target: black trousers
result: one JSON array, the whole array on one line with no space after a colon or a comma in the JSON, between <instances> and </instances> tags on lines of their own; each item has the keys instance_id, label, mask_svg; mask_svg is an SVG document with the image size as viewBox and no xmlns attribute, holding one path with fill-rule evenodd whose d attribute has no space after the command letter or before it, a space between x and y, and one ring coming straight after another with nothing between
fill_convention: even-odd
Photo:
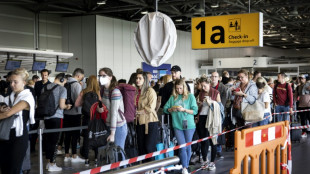
<instances>
[{"instance_id":1,"label":"black trousers","mask_svg":"<svg viewBox=\"0 0 310 174\"><path fill-rule=\"evenodd\" d=\"M65 134L64 140L65 146L65 153L68 154L69 152L70 145L71 143L72 153L73 154L77 154L77 141L80 135L80 130L75 130L77 131L70 131L64 132ZM66 114L64 115L63 124L64 128L71 127L77 127L81 125L81 115L66 115Z\"/></svg>"},{"instance_id":2,"label":"black trousers","mask_svg":"<svg viewBox=\"0 0 310 174\"><path fill-rule=\"evenodd\" d=\"M56 155L55 153L56 151L56 147L59 137L59 133L57 132L55 133L47 133L45 134L46 140L46 159L49 159L50 161L50 163L54 163ZM46 130L47 129L52 129L61 128L61 119L59 118L50 118L52 119L48 119L44 120Z\"/></svg>"},{"instance_id":3,"label":"black trousers","mask_svg":"<svg viewBox=\"0 0 310 174\"><path fill-rule=\"evenodd\" d=\"M83 129L82 133L83 139L83 145L80 152L82 156L86 159L88 159L89 153L89 130L87 129ZM82 126L88 126L90 119L90 118L91 117L83 115L85 116L82 117ZM98 152L98 148L94 148L96 149L93 149L95 153L95 158L97 158Z\"/></svg>"},{"instance_id":4,"label":"black trousers","mask_svg":"<svg viewBox=\"0 0 310 174\"><path fill-rule=\"evenodd\" d=\"M300 112L299 115L300 113L301 125L306 125L307 124L307 120L309 120L310 123L310 112L308 111L304 112ZM310 107L299 107L298 109L300 110L309 109L310 109ZM302 129L302 132L306 132L308 130L306 129Z\"/></svg>"},{"instance_id":5,"label":"black trousers","mask_svg":"<svg viewBox=\"0 0 310 174\"><path fill-rule=\"evenodd\" d=\"M10 134L10 139L6 141L0 141L0 165L1 173L4 174L20 174L22 166L23 161L26 154L26 151L28 147L28 139L29 141L28 132L26 126L24 126L23 135L20 137L16 137L16 133L15 129L11 129Z\"/></svg>"},{"instance_id":6,"label":"black trousers","mask_svg":"<svg viewBox=\"0 0 310 174\"><path fill-rule=\"evenodd\" d=\"M148 134L145 134L145 126L144 124L142 125L137 124L136 128L137 136L138 149L139 155L142 155L156 151L156 145L158 142L158 134L159 136L158 126L159 122L152 122L148 123ZM152 160L154 158L150 158L144 161L146 161L147 162Z\"/></svg>"},{"instance_id":7,"label":"black trousers","mask_svg":"<svg viewBox=\"0 0 310 174\"><path fill-rule=\"evenodd\" d=\"M207 159L207 157L209 146L211 146L211 162L214 162L216 155L217 150L216 145L213 144L212 139L208 139L210 140L202 141L201 144L201 151L203 160L206 161ZM199 116L198 127L198 134L200 139L205 137L209 137L210 136L209 132L207 128L205 128L207 116L205 115L201 115Z\"/></svg>"}]
</instances>

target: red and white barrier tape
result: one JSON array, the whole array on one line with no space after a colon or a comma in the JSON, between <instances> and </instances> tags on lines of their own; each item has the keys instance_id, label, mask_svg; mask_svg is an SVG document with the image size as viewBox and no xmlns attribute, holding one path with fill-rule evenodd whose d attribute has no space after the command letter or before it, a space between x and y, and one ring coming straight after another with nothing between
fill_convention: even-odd
<instances>
[{"instance_id":1,"label":"red and white barrier tape","mask_svg":"<svg viewBox=\"0 0 310 174\"><path fill-rule=\"evenodd\" d=\"M83 171L74 174L94 174L110 170L123 166L130 164L147 159L158 155L163 154L182 148L205 141L212 138L217 137L221 135L227 134L227 133L247 127L257 122L253 122L253 123L248 124L237 128L220 133L219 134L207 137L197 140L179 145L159 151L154 152L144 155L139 156L129 159L110 164L95 168ZM273 114L266 117L265 119L267 119L273 115L284 114L288 114L291 112L283 112L279 113L273 113ZM310 109L304 109L306 110L302 110L292 111L295 112L301 112L310 111Z\"/></svg>"},{"instance_id":2,"label":"red and white barrier tape","mask_svg":"<svg viewBox=\"0 0 310 174\"><path fill-rule=\"evenodd\" d=\"M305 126L300 126L292 127L289 129L305 129L310 128L310 125L303 125Z\"/></svg>"}]
</instances>

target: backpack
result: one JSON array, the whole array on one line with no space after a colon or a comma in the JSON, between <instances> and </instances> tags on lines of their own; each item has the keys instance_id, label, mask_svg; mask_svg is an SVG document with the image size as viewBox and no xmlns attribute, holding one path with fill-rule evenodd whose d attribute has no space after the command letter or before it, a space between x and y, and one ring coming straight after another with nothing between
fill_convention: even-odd
<instances>
[{"instance_id":1,"label":"backpack","mask_svg":"<svg viewBox=\"0 0 310 174\"><path fill-rule=\"evenodd\" d=\"M99 99L97 94L93 92L88 92L83 95L83 99L82 110L83 114L89 117L90 115L90 110L93 104L97 102Z\"/></svg>"},{"instance_id":2,"label":"backpack","mask_svg":"<svg viewBox=\"0 0 310 174\"><path fill-rule=\"evenodd\" d=\"M59 106L60 105L56 105L55 101L55 97L53 93L53 90L59 86L57 85L53 86L52 88L48 90L47 87L47 85L45 85L43 89L44 90L42 94L40 96L37 103L37 107L36 112L39 116L40 117L44 117L53 116L56 112Z\"/></svg>"},{"instance_id":3,"label":"backpack","mask_svg":"<svg viewBox=\"0 0 310 174\"><path fill-rule=\"evenodd\" d=\"M132 122L134 121L136 113L135 100L136 89L134 86L127 84L121 84L116 87L116 88L120 90L121 93L123 98L124 108L124 116L126 120L127 123ZM110 95L111 97L111 94Z\"/></svg>"},{"instance_id":4,"label":"backpack","mask_svg":"<svg viewBox=\"0 0 310 174\"><path fill-rule=\"evenodd\" d=\"M288 84L287 82L285 87L287 92L287 97L285 102L285 106L289 106L289 99L288 95L289 97L288 88ZM278 83L277 83L274 88L275 97L278 98L277 93L277 91Z\"/></svg>"},{"instance_id":5,"label":"backpack","mask_svg":"<svg viewBox=\"0 0 310 174\"><path fill-rule=\"evenodd\" d=\"M72 105L71 109L70 110L73 108L75 107L73 107L75 103L72 98L71 93L71 86L72 84L78 82L76 81L72 82L69 82L64 85L64 86L67 90L67 95L66 104L68 104Z\"/></svg>"},{"instance_id":6,"label":"backpack","mask_svg":"<svg viewBox=\"0 0 310 174\"><path fill-rule=\"evenodd\" d=\"M98 166L102 166L107 164L111 164L117 162L122 161L126 159L126 155L123 149L119 146L115 145L115 143L114 142L110 142L106 144L108 145L98 148L98 155L97 159L98 161Z\"/></svg>"}]
</instances>

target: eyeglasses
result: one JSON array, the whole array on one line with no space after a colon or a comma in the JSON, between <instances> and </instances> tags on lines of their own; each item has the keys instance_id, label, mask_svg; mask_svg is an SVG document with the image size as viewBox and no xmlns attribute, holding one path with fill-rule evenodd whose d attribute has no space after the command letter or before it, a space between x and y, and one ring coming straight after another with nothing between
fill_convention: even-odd
<instances>
[{"instance_id":1,"label":"eyeglasses","mask_svg":"<svg viewBox=\"0 0 310 174\"><path fill-rule=\"evenodd\" d=\"M99 79L100 77L104 77L103 78L107 76L108 75L98 75Z\"/></svg>"}]
</instances>

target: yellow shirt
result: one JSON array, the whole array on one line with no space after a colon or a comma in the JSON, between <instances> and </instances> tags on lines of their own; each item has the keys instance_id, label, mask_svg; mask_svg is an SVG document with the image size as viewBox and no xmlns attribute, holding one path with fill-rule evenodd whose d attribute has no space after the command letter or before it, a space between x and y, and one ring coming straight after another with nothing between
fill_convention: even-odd
<instances>
[{"instance_id":1,"label":"yellow shirt","mask_svg":"<svg viewBox=\"0 0 310 174\"><path fill-rule=\"evenodd\" d=\"M141 115L142 114L136 115L136 118L139 123L139 125L141 125L145 124L145 134L148 134L148 123L151 122L158 122L158 118L157 114L155 110L157 100L157 96L155 91L153 88L149 87L147 91L143 94L140 95L138 103L137 110L144 110L145 112L145 114ZM137 95L136 96L137 98Z\"/></svg>"}]
</instances>

